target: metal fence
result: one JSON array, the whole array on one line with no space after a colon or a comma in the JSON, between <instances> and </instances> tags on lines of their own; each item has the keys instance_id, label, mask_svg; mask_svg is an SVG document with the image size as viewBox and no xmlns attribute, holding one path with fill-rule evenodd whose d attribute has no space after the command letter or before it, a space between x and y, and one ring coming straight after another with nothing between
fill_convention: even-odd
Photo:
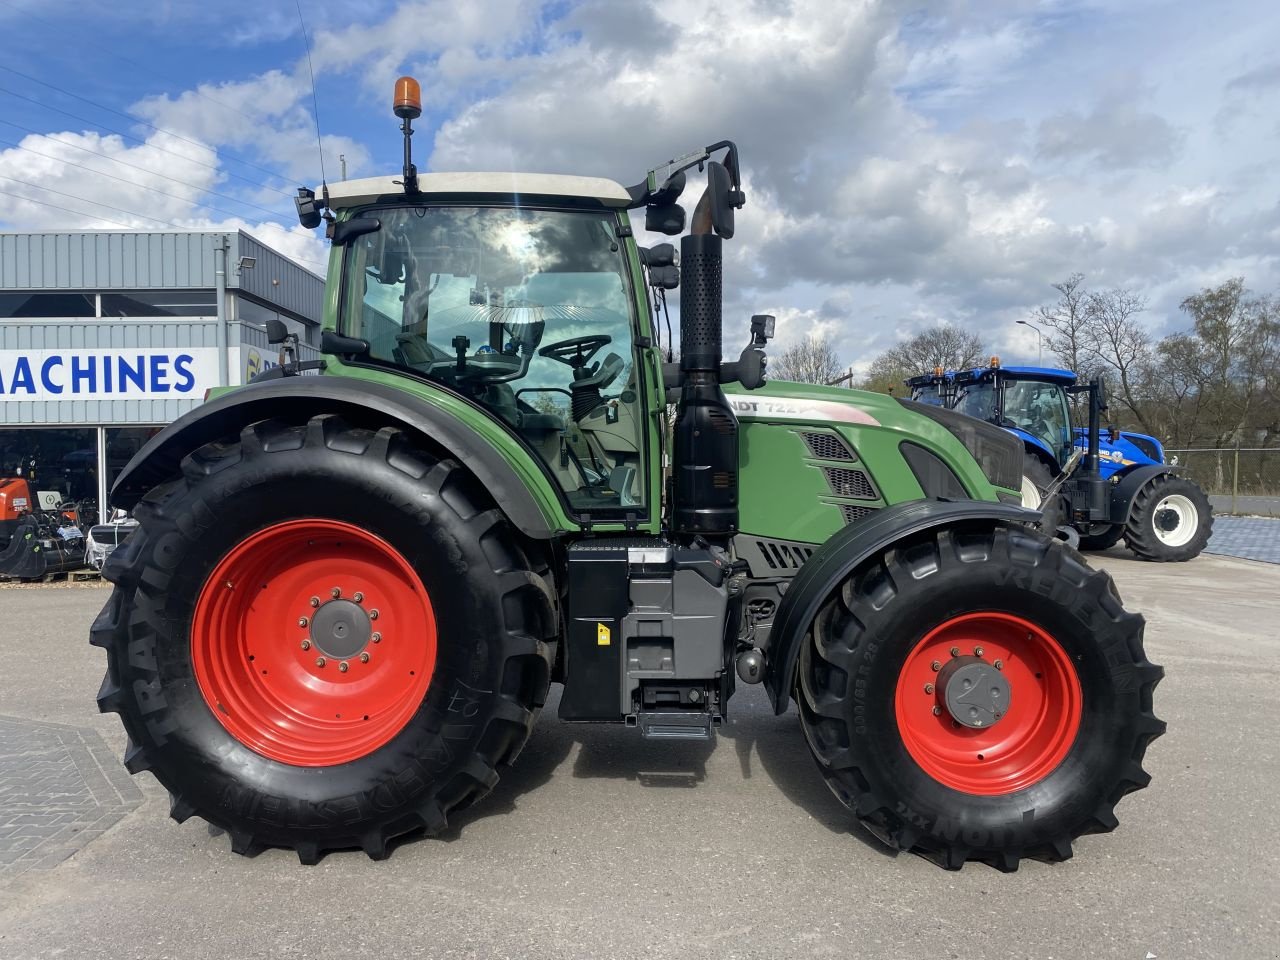
<instances>
[{"instance_id":1,"label":"metal fence","mask_svg":"<svg viewBox=\"0 0 1280 960\"><path fill-rule=\"evenodd\" d=\"M1215 509L1229 508L1229 512L1276 514L1280 507L1276 501L1280 496L1280 447L1241 448L1215 448L1165 449L1167 462L1175 463L1208 493L1223 500L1215 505ZM1261 502L1270 499L1271 503Z\"/></svg>"}]
</instances>

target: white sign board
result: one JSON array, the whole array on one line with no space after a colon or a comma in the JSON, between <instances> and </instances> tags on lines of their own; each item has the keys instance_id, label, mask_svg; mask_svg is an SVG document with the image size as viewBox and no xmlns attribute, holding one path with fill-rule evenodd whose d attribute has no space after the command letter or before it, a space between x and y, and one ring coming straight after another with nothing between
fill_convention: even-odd
<instances>
[{"instance_id":1,"label":"white sign board","mask_svg":"<svg viewBox=\"0 0 1280 960\"><path fill-rule=\"evenodd\" d=\"M201 399L205 390L218 385L218 350L213 347L151 347L147 348L116 348L29 350L0 350L0 401L84 399Z\"/></svg>"}]
</instances>

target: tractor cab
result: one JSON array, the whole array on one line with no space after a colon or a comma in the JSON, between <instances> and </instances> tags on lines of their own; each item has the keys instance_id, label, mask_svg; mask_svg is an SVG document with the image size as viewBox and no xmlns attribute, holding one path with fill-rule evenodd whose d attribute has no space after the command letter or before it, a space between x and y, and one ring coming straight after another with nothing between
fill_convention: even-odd
<instances>
[{"instance_id":1,"label":"tractor cab","mask_svg":"<svg viewBox=\"0 0 1280 960\"><path fill-rule=\"evenodd\" d=\"M994 356L990 366L961 372L955 375L955 398L953 406L957 411L1008 429L1055 466L1060 467L1072 454L1074 438L1066 389L1075 384L1076 376L1069 371L1052 368L1028 367L1002 367Z\"/></svg>"},{"instance_id":2,"label":"tractor cab","mask_svg":"<svg viewBox=\"0 0 1280 960\"><path fill-rule=\"evenodd\" d=\"M923 374L904 380L904 385L909 389L911 400L928 405L949 408L954 404L955 394L955 374L937 366L931 373Z\"/></svg>"}]
</instances>

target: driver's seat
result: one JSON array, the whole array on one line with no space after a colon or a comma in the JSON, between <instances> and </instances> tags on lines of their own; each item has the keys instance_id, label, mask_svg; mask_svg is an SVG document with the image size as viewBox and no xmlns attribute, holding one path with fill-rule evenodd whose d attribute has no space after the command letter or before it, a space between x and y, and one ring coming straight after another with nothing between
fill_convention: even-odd
<instances>
[{"instance_id":1,"label":"driver's seat","mask_svg":"<svg viewBox=\"0 0 1280 960\"><path fill-rule=\"evenodd\" d=\"M594 409L604 402L601 392L601 388L611 383L621 374L625 367L625 362L621 356L611 352L591 373L585 366L574 370L574 379L570 386L572 415L575 421L581 421Z\"/></svg>"}]
</instances>

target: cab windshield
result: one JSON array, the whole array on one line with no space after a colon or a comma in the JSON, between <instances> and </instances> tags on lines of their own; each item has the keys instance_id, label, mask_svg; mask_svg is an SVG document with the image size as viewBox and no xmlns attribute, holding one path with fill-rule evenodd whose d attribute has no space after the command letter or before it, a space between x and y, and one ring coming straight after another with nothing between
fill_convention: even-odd
<instances>
[{"instance_id":1,"label":"cab windshield","mask_svg":"<svg viewBox=\"0 0 1280 960\"><path fill-rule=\"evenodd\" d=\"M414 206L369 210L382 226L352 242L347 253L344 333L369 341L371 359L405 368L467 396L520 435L540 456L575 506L584 509L626 508L643 502L641 462L643 420L632 360L633 311L630 284L616 215L606 212L463 206Z\"/></svg>"}]
</instances>

